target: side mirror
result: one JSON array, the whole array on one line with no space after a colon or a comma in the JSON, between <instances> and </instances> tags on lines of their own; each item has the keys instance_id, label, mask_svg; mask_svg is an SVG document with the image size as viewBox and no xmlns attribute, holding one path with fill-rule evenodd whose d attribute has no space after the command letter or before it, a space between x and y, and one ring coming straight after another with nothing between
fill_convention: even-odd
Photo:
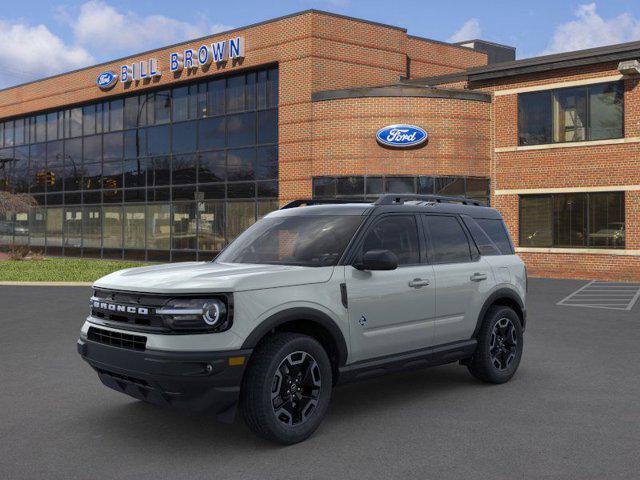
<instances>
[{"instance_id":1,"label":"side mirror","mask_svg":"<svg viewBox=\"0 0 640 480\"><path fill-rule=\"evenodd\" d=\"M371 250L364 253L361 262L354 265L354 268L361 270L395 270L398 266L398 258L394 253L388 250Z\"/></svg>"}]
</instances>

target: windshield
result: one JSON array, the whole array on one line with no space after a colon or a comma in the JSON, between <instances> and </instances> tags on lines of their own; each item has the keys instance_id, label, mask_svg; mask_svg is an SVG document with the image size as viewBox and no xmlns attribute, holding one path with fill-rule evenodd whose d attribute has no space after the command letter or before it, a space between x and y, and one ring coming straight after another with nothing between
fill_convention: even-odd
<instances>
[{"instance_id":1,"label":"windshield","mask_svg":"<svg viewBox=\"0 0 640 480\"><path fill-rule=\"evenodd\" d=\"M362 221L363 217L353 216L305 215L307 216L289 216L266 218L259 221L249 228L226 248L215 261L221 263L244 263L293 265L317 267L332 266L337 263L351 238Z\"/></svg>"}]
</instances>

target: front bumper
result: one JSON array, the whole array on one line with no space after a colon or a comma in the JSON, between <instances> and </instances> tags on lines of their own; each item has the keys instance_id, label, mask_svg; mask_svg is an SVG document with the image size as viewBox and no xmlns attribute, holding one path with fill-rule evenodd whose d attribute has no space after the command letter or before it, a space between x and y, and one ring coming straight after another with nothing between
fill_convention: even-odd
<instances>
[{"instance_id":1,"label":"front bumper","mask_svg":"<svg viewBox=\"0 0 640 480\"><path fill-rule=\"evenodd\" d=\"M78 354L94 368L103 384L113 389L138 399L159 405L176 407L193 412L211 412L217 414L219 420L229 422L233 421L244 371L252 351L246 350L203 352L139 351L110 346L82 338L77 341Z\"/></svg>"}]
</instances>

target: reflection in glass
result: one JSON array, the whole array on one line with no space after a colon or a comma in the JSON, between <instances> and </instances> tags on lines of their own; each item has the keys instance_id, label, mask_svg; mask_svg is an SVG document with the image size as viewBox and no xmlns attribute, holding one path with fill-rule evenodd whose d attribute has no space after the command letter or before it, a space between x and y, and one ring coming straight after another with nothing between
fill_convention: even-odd
<instances>
[{"instance_id":1,"label":"reflection in glass","mask_svg":"<svg viewBox=\"0 0 640 480\"><path fill-rule=\"evenodd\" d=\"M129 205L124 207L124 247L132 249L145 249L145 205Z\"/></svg>"},{"instance_id":2,"label":"reflection in glass","mask_svg":"<svg viewBox=\"0 0 640 480\"><path fill-rule=\"evenodd\" d=\"M244 148L246 149L229 150L227 154L227 173L229 181L252 180L255 179L256 150L253 148Z\"/></svg>"},{"instance_id":3,"label":"reflection in glass","mask_svg":"<svg viewBox=\"0 0 640 480\"><path fill-rule=\"evenodd\" d=\"M117 206L111 207L103 207L103 248L122 248L122 207Z\"/></svg>"},{"instance_id":4,"label":"reflection in glass","mask_svg":"<svg viewBox=\"0 0 640 480\"><path fill-rule=\"evenodd\" d=\"M101 248L102 229L101 212L101 207L97 206L92 206L83 208L83 248Z\"/></svg>"},{"instance_id":5,"label":"reflection in glass","mask_svg":"<svg viewBox=\"0 0 640 480\"><path fill-rule=\"evenodd\" d=\"M192 202L186 203L181 202L173 204L173 230L172 241L174 249L196 249L196 204Z\"/></svg>"},{"instance_id":6,"label":"reflection in glass","mask_svg":"<svg viewBox=\"0 0 640 480\"><path fill-rule=\"evenodd\" d=\"M30 237L29 242L31 246L45 247L46 222L46 209L43 207L34 207L29 214L29 235Z\"/></svg>"},{"instance_id":7,"label":"reflection in glass","mask_svg":"<svg viewBox=\"0 0 640 480\"><path fill-rule=\"evenodd\" d=\"M226 230L227 238L229 242L233 240L256 221L255 202L251 201L228 201L226 214L227 226Z\"/></svg>"},{"instance_id":8,"label":"reflection in glass","mask_svg":"<svg viewBox=\"0 0 640 480\"><path fill-rule=\"evenodd\" d=\"M161 250L165 250L170 248L170 204L147 205L147 248Z\"/></svg>"},{"instance_id":9,"label":"reflection in glass","mask_svg":"<svg viewBox=\"0 0 640 480\"><path fill-rule=\"evenodd\" d=\"M54 208L48 208L46 218L46 240L47 246L54 246L58 247L62 246L63 215L63 209L58 207Z\"/></svg>"},{"instance_id":10,"label":"reflection in glass","mask_svg":"<svg viewBox=\"0 0 640 480\"><path fill-rule=\"evenodd\" d=\"M198 228L198 250L219 251L225 246L224 232L225 218L224 219L225 206L224 202L220 201L197 202L199 227Z\"/></svg>"},{"instance_id":11,"label":"reflection in glass","mask_svg":"<svg viewBox=\"0 0 640 480\"><path fill-rule=\"evenodd\" d=\"M64 247L80 248L82 245L82 207L66 207L64 214Z\"/></svg>"}]
</instances>

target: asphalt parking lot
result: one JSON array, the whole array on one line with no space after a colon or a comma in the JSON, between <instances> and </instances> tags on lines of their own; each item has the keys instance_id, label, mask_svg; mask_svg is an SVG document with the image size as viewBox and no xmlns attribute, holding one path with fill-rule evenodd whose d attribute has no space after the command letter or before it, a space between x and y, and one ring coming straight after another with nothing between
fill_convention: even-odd
<instances>
[{"instance_id":1,"label":"asphalt parking lot","mask_svg":"<svg viewBox=\"0 0 640 480\"><path fill-rule=\"evenodd\" d=\"M640 470L640 304L628 311L570 307L555 304L588 282L580 281L531 279L529 297L529 321L520 371L508 385L488 386L476 382L462 366L451 365L368 380L336 389L329 417L310 441L289 447L274 446L253 436L239 419L234 425L219 424L211 419L183 414L139 402L103 387L95 375L76 353L75 341L87 309L88 287L0 287L0 362L0 479L179 479L289 479L405 478L468 479L608 479L637 478Z\"/></svg>"}]
</instances>

